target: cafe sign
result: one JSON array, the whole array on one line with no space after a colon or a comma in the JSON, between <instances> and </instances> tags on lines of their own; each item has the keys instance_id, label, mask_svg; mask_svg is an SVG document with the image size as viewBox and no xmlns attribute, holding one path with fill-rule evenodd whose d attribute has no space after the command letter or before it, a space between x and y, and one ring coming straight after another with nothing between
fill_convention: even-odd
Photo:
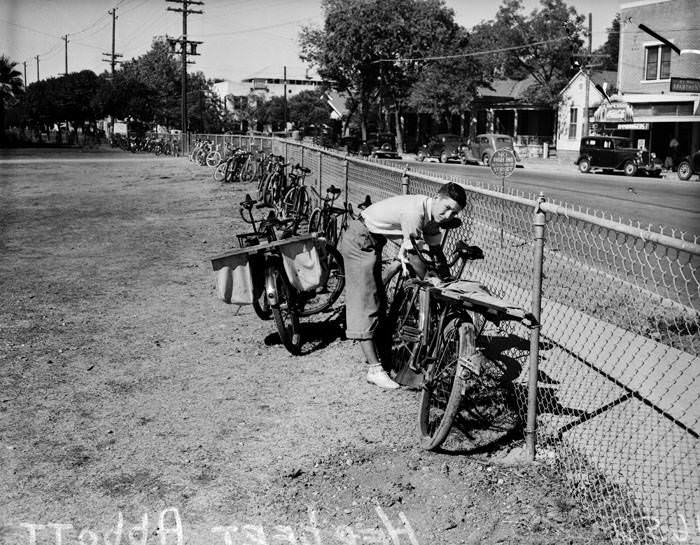
<instances>
[{"instance_id":1,"label":"cafe sign","mask_svg":"<svg viewBox=\"0 0 700 545\"><path fill-rule=\"evenodd\" d=\"M633 111L631 105L625 102L607 102L600 105L596 110L594 114L594 120L599 123L614 123L633 122Z\"/></svg>"}]
</instances>

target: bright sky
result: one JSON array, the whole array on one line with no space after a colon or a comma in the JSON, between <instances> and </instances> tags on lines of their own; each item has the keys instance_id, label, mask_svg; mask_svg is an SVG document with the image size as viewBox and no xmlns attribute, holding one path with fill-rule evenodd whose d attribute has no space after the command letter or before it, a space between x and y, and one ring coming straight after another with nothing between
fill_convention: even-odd
<instances>
[{"instance_id":1,"label":"bright sky","mask_svg":"<svg viewBox=\"0 0 700 545\"><path fill-rule=\"evenodd\" d=\"M167 11L168 6L176 8L182 5L161 0L0 0L0 52L18 63L21 72L25 61L28 84L37 80L37 62L35 56L39 54L39 75L43 79L65 73L65 44L62 37L68 34L68 72L90 69L98 73L108 68L108 64L100 61L111 51L112 17L106 12L117 7L116 36L116 52L123 54L123 60L137 57L148 50L154 35L180 36L182 32L182 18L180 13ZM193 14L188 17L188 34L190 39L203 41L191 70L201 70L209 78L223 78L237 81L252 76L281 77L287 65L287 78L303 78L307 70L299 58L298 33L303 25L322 23L320 0L204 0L204 6L190 6L204 11L203 15ZM606 41L606 31L619 8L619 0L568 0L581 15L593 14L593 48ZM457 21L467 28L495 16L499 3L481 0L446 0L446 4L455 10ZM523 0L527 12L539 6L538 0Z\"/></svg>"}]
</instances>

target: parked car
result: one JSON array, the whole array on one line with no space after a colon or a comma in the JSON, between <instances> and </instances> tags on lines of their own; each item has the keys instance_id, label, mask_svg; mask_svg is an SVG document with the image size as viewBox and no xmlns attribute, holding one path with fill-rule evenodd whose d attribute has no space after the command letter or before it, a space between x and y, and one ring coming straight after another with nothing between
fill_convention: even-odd
<instances>
[{"instance_id":1,"label":"parked car","mask_svg":"<svg viewBox=\"0 0 700 545\"><path fill-rule=\"evenodd\" d=\"M677 170L678 178L685 181L690 179L692 175L696 174L700 175L700 149L692 154L682 159L678 165Z\"/></svg>"},{"instance_id":2,"label":"parked car","mask_svg":"<svg viewBox=\"0 0 700 545\"><path fill-rule=\"evenodd\" d=\"M650 153L645 149L637 149L630 138L607 136L590 136L581 139L579 156L576 163L582 173L587 173L596 168L607 170L621 170L628 176L633 176L639 173L660 177L662 168L661 162L657 160L654 153Z\"/></svg>"},{"instance_id":3,"label":"parked car","mask_svg":"<svg viewBox=\"0 0 700 545\"><path fill-rule=\"evenodd\" d=\"M458 161L465 164L465 146L463 138L458 135L447 133L442 133L436 135L430 139L428 143L420 147L417 154L417 161L423 161L430 158L437 158L439 162L446 163L452 161Z\"/></svg>"},{"instance_id":4,"label":"parked car","mask_svg":"<svg viewBox=\"0 0 700 545\"><path fill-rule=\"evenodd\" d=\"M472 158L478 161L480 160L484 165L488 166L490 162L491 157L496 150L503 149L509 149L514 152L517 162L521 161L515 149L512 137L508 135L495 133L484 133L476 136L469 146L469 150Z\"/></svg>"},{"instance_id":5,"label":"parked car","mask_svg":"<svg viewBox=\"0 0 700 545\"><path fill-rule=\"evenodd\" d=\"M371 157L377 158L400 159L401 157L396 149L395 136L391 133L379 133L373 135L368 143Z\"/></svg>"}]
</instances>

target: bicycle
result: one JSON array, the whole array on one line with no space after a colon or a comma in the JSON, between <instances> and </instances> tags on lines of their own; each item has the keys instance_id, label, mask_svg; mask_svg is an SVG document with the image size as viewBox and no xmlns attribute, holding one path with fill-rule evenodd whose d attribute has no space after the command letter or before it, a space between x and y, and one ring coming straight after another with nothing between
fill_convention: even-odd
<instances>
[{"instance_id":1,"label":"bicycle","mask_svg":"<svg viewBox=\"0 0 700 545\"><path fill-rule=\"evenodd\" d=\"M402 277L400 264L393 263L383 277L391 299L388 315L391 366L398 382L421 388L419 416L419 428L421 447L427 450L437 450L446 439L464 400L474 400L484 392L494 392L493 380L485 370L487 361L482 352L488 343L487 326L505 321L519 322L530 329L538 325L535 317L524 310L490 294L486 287L478 283L465 280L449 280L437 286L414 275L408 278ZM481 249L459 241L452 259L448 264L451 270L459 261L457 278L461 278L467 261L484 258ZM429 273L436 273L438 263L412 239L414 254Z\"/></svg>"},{"instance_id":2,"label":"bicycle","mask_svg":"<svg viewBox=\"0 0 700 545\"><path fill-rule=\"evenodd\" d=\"M309 218L309 211L311 207L311 202L307 187L304 183L307 175L310 174L311 170L298 164L292 166L287 178L287 188L282 198L281 207L283 215L299 215L305 218Z\"/></svg>"},{"instance_id":3,"label":"bicycle","mask_svg":"<svg viewBox=\"0 0 700 545\"><path fill-rule=\"evenodd\" d=\"M342 234L347 228L348 218L356 218L352 205L347 202L343 203L343 208L335 206L335 202L342 190L332 185L327 188L325 197L320 198L320 205L312 211L309 217L308 228L308 232L314 232L322 234L329 243L337 247ZM372 204L370 196L366 195L365 200L358 205L359 210L363 210Z\"/></svg>"},{"instance_id":4,"label":"bicycle","mask_svg":"<svg viewBox=\"0 0 700 545\"><path fill-rule=\"evenodd\" d=\"M254 254L260 249L264 258L264 264L257 263L257 271L264 270L264 275L256 274L252 276L254 285L252 304L257 316L264 320L274 319L283 344L293 354L299 353L301 342L299 318L326 311L335 303L342 293L345 283L343 262L340 253L334 248L315 235L299 235L298 231L301 218L297 216L286 218L278 218L272 210L262 221L256 221L252 211L263 206L259 204L248 195L240 204L239 212L243 220L252 226L253 232L236 235L241 248L251 248ZM320 242L317 246L321 270L319 285L306 289L299 289L292 284L284 271L278 243L286 241L290 243L302 242L310 238Z\"/></svg>"}]
</instances>

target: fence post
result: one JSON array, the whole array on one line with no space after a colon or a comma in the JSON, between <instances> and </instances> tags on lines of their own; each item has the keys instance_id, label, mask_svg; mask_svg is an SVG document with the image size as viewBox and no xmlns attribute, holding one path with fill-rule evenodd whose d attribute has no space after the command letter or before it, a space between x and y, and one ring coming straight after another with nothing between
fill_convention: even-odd
<instances>
[{"instance_id":1,"label":"fence post","mask_svg":"<svg viewBox=\"0 0 700 545\"><path fill-rule=\"evenodd\" d=\"M401 179L402 189L402 194L407 195L410 191L410 186L409 188L410 181L409 177L407 173L408 169L408 165L405 165L404 168Z\"/></svg>"},{"instance_id":2,"label":"fence post","mask_svg":"<svg viewBox=\"0 0 700 545\"><path fill-rule=\"evenodd\" d=\"M530 461L534 461L536 453L537 404L538 363L539 359L539 342L540 336L543 259L543 252L545 236L546 216L541 209L541 205L545 200L544 194L540 192L536 205L533 224L534 242L533 286L531 311L538 323L531 329L530 336L529 372L528 383L528 403L527 426L525 431L529 457Z\"/></svg>"},{"instance_id":3,"label":"fence post","mask_svg":"<svg viewBox=\"0 0 700 545\"><path fill-rule=\"evenodd\" d=\"M346 201L346 207L349 200L349 194L348 196L349 188L349 163L347 153L344 160L344 189Z\"/></svg>"},{"instance_id":4,"label":"fence post","mask_svg":"<svg viewBox=\"0 0 700 545\"><path fill-rule=\"evenodd\" d=\"M318 189L319 199L322 194L322 161L323 153L319 151L318 173Z\"/></svg>"},{"instance_id":5,"label":"fence post","mask_svg":"<svg viewBox=\"0 0 700 545\"><path fill-rule=\"evenodd\" d=\"M288 163L288 144L285 140L284 145L284 151L285 163Z\"/></svg>"},{"instance_id":6,"label":"fence post","mask_svg":"<svg viewBox=\"0 0 700 545\"><path fill-rule=\"evenodd\" d=\"M304 148L303 144L300 148L301 159L301 163L300 163L303 168L304 166Z\"/></svg>"}]
</instances>

